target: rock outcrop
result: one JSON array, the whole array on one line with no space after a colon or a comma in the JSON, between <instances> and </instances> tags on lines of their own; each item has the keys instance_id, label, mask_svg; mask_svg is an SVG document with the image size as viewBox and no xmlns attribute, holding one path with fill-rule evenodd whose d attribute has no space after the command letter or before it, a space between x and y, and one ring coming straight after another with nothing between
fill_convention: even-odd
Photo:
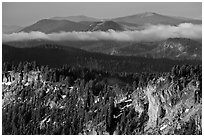
<instances>
[{"instance_id":1,"label":"rock outcrop","mask_svg":"<svg viewBox=\"0 0 204 137\"><path fill-rule=\"evenodd\" d=\"M144 103L140 102L140 99L136 93L143 92L146 96L142 98L146 98L148 103L148 111L147 111L149 118L145 128L146 135L150 133L153 135L155 130L155 134L177 134L174 132L176 132L181 129L182 125L184 126L184 125L190 121L195 121L195 129L198 130L197 132L201 131L201 123L202 109L201 98L202 100L201 92L199 88L199 82L194 80L190 81L187 86L181 90L179 90L179 85L176 84L172 82L168 82L165 78L160 78L156 82L150 81L146 88L140 89L140 91L134 92L133 97L133 105L136 111L140 114L144 111L143 107L141 107Z\"/></svg>"}]
</instances>

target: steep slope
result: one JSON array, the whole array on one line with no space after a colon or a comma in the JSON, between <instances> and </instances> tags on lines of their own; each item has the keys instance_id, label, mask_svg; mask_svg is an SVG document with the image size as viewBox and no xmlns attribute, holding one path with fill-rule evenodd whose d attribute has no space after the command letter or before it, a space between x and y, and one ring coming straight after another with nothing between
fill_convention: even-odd
<instances>
[{"instance_id":1,"label":"steep slope","mask_svg":"<svg viewBox=\"0 0 204 137\"><path fill-rule=\"evenodd\" d=\"M155 58L164 58L181 59L202 59L202 47L201 43L190 39L182 38L170 38L160 43L158 47L149 52L149 55Z\"/></svg>"},{"instance_id":2,"label":"steep slope","mask_svg":"<svg viewBox=\"0 0 204 137\"><path fill-rule=\"evenodd\" d=\"M162 15L155 13L149 12L145 12L147 13L144 13L128 16L111 19L114 21L119 22L123 22L137 24L137 25L152 24L156 25L158 24L173 25L177 25L181 23L186 23L201 24L202 22L203 21L190 19L184 18L174 17L170 16Z\"/></svg>"},{"instance_id":3,"label":"steep slope","mask_svg":"<svg viewBox=\"0 0 204 137\"><path fill-rule=\"evenodd\" d=\"M145 126L145 134L163 134L161 135L168 134L188 134L197 133L201 132L201 123L202 107L201 103L202 99L201 93L202 95L201 85L200 81L196 80L190 76L190 71L185 71L185 77L181 76L177 76L171 75L167 77L163 77L155 78L151 81L149 81L147 86L142 88L138 88L132 93L133 105L136 111L140 114L145 112L144 105L148 103L147 111L149 118ZM192 126L192 130L185 129L185 126ZM200 75L199 78L201 80L201 71L194 71ZM192 121L196 121L195 123L191 123ZM193 125L188 125L190 123Z\"/></svg>"},{"instance_id":4,"label":"steep slope","mask_svg":"<svg viewBox=\"0 0 204 137\"><path fill-rule=\"evenodd\" d=\"M86 30L86 26L82 24L66 20L56 20L45 19L41 20L34 24L30 26L26 27L20 31L26 32L37 31L38 31L46 33L50 33L63 31L67 32L76 31L82 31Z\"/></svg>"},{"instance_id":5,"label":"steep slope","mask_svg":"<svg viewBox=\"0 0 204 137\"><path fill-rule=\"evenodd\" d=\"M90 25L88 26L90 26L87 31L107 31L111 29L115 31L122 31L125 29L122 27L123 26L113 21L105 21L103 22L96 22Z\"/></svg>"},{"instance_id":6,"label":"steep slope","mask_svg":"<svg viewBox=\"0 0 204 137\"><path fill-rule=\"evenodd\" d=\"M54 17L50 19L55 20L67 20L75 22L80 22L84 21L93 22L100 21L100 19L95 18L82 15L78 15L80 16L74 16L60 17Z\"/></svg>"}]
</instances>

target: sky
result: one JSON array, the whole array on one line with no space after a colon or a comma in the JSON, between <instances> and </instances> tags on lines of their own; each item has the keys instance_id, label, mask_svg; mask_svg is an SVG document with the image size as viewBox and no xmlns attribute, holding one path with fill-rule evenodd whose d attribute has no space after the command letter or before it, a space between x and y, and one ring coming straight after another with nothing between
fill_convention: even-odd
<instances>
[{"instance_id":1,"label":"sky","mask_svg":"<svg viewBox=\"0 0 204 137\"><path fill-rule=\"evenodd\" d=\"M143 2L131 2L133 3L127 2L105 2L101 3L97 2L93 3L94 2L76 2L78 3L70 2L63 3L61 2L52 2L48 3L37 2L33 3L29 2L28 3L22 2L15 3L9 2L3 2L2 7L2 25L8 25L27 26L33 24L41 19L49 18L57 16L65 17L66 16L84 15L88 16L103 19L108 19L112 18L119 17L136 14L144 12L154 12L165 15L185 17L197 19L202 19L202 3L200 2Z\"/></svg>"}]
</instances>

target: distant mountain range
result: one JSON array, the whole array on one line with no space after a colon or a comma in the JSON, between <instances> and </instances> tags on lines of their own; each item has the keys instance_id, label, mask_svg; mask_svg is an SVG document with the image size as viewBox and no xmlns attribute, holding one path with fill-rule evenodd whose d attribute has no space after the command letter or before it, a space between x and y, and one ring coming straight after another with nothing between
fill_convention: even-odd
<instances>
[{"instance_id":1,"label":"distant mountain range","mask_svg":"<svg viewBox=\"0 0 204 137\"><path fill-rule=\"evenodd\" d=\"M110 29L117 31L132 30L138 30L143 29L145 25L156 25L160 24L169 25L178 25L182 23L202 24L202 21L200 20L191 19L187 18L179 17L168 16L155 13L147 12L145 13L144 13L128 16L110 19L108 20L102 20L95 18L84 16L83 15L77 16L59 17L55 17L48 19L43 19L35 23L20 30L21 31L27 32L34 31L40 31L46 33L50 33L63 31L67 32L76 31L106 31Z\"/></svg>"}]
</instances>

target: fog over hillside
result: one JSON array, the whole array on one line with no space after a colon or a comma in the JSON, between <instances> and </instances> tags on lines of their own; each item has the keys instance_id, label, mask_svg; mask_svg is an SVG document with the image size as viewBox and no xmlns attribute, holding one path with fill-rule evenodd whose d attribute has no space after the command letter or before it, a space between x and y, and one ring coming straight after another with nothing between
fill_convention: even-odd
<instances>
[{"instance_id":1,"label":"fog over hillside","mask_svg":"<svg viewBox=\"0 0 204 137\"><path fill-rule=\"evenodd\" d=\"M35 32L35 31L28 33L23 32L8 34L3 34L2 39L3 37L3 42L14 41L28 40L39 39L43 39L59 41L64 40L83 40L81 41L88 40L107 40L128 41L154 41L163 40L169 38L181 37L182 38L201 39L202 37L202 25L196 25L189 23L184 23L177 26L161 25L155 25L147 26L144 30L138 31L137 30L133 31L126 31L118 32L111 30L110 30L106 32L101 31L89 32L67 32L53 33L47 34L40 32Z\"/></svg>"}]
</instances>

